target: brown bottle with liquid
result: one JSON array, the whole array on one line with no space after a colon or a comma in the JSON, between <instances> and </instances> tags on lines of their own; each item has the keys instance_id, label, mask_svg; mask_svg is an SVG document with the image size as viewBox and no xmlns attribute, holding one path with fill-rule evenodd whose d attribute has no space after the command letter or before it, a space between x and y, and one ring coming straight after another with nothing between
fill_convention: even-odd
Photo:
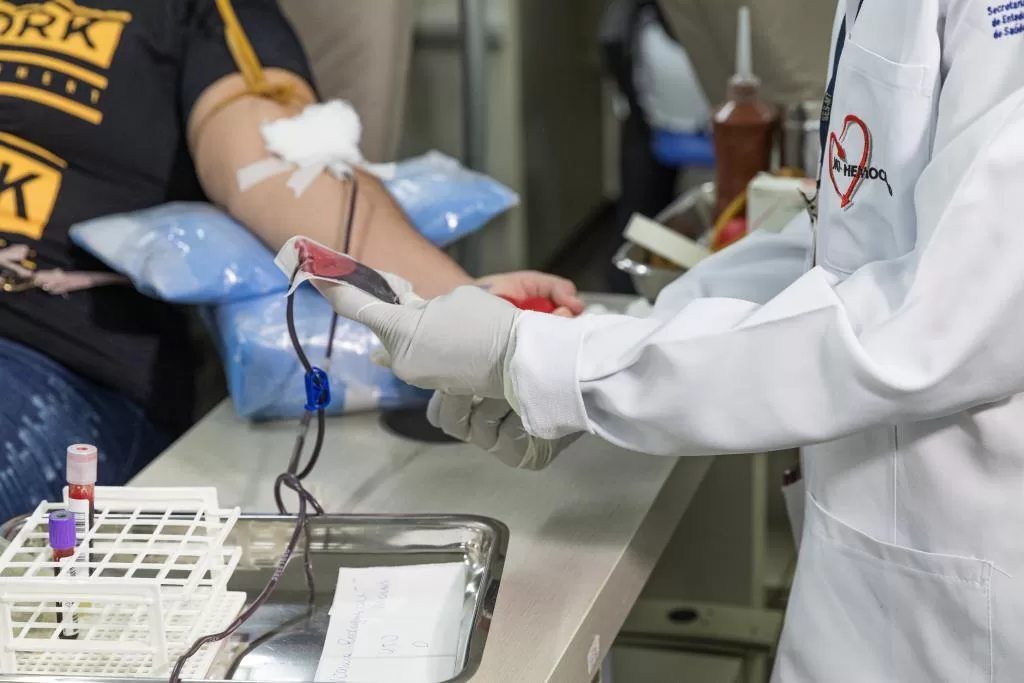
<instances>
[{"instance_id":1,"label":"brown bottle with liquid","mask_svg":"<svg viewBox=\"0 0 1024 683\"><path fill-rule=\"evenodd\" d=\"M749 10L745 7L740 9L737 58L738 72L729 80L727 101L716 109L712 117L716 164L716 219L732 201L745 192L749 183L758 173L770 170L776 120L776 111L760 99L760 83L753 74L751 64Z\"/></svg>"}]
</instances>

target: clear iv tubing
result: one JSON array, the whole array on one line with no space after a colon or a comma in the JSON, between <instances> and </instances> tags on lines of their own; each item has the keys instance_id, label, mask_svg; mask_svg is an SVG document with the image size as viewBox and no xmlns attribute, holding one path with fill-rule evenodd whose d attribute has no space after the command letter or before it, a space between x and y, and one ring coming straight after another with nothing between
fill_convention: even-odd
<instances>
[{"instance_id":1,"label":"clear iv tubing","mask_svg":"<svg viewBox=\"0 0 1024 683\"><path fill-rule=\"evenodd\" d=\"M304 536L303 558L311 612L315 596L315 584L310 550L309 517L308 508L312 508L315 515L324 515L322 505L302 486L302 481L310 475L318 461L325 437L325 420L324 405L316 409L317 431L309 462L299 473L299 465L312 416L312 411L306 411L300 421L300 427L286 472L276 477L274 489L275 500L280 514L288 514L282 496L282 487L290 489L298 495L299 503L295 527L284 551L278 561L273 574L264 588L247 608L223 631L200 638L178 659L169 676L170 683L180 683L181 674L187 661L205 646L229 637L234 633L265 604L277 586L298 544L300 534ZM289 337L305 373L310 374L313 368L299 341L294 320L294 292L288 296L286 315ZM350 197L344 235L343 253L349 253L359 184L352 173ZM329 363L333 350L333 345L338 319L337 313L332 313L324 364ZM299 272L297 268L292 277L292 284ZM237 668L238 658L230 667Z\"/></svg>"}]
</instances>

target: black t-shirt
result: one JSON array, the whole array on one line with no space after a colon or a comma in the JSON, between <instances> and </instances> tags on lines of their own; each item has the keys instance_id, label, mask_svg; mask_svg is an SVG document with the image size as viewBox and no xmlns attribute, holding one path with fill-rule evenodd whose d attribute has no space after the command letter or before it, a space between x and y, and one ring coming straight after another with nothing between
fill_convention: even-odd
<instances>
[{"instance_id":1,"label":"black t-shirt","mask_svg":"<svg viewBox=\"0 0 1024 683\"><path fill-rule=\"evenodd\" d=\"M203 198L184 140L186 120L197 98L210 84L237 70L225 44L223 24L212 0L0 0L0 238L11 245L29 245L37 270L102 271L106 268L69 242L68 229L74 223L99 216L146 208L171 200ZM109 286L57 296L37 290L0 294L0 336L36 349L78 373L134 398L163 427L176 433L189 424L194 401L195 359L182 309L143 297L127 286ZM300 44L273 0L233 0L232 4L263 65L284 68L312 81Z\"/></svg>"}]
</instances>

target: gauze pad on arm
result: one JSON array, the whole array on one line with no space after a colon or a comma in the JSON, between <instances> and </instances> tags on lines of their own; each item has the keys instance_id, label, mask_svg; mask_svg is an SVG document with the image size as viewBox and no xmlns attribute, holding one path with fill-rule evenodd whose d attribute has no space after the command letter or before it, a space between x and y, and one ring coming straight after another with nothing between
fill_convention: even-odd
<instances>
[{"instance_id":1,"label":"gauze pad on arm","mask_svg":"<svg viewBox=\"0 0 1024 683\"><path fill-rule=\"evenodd\" d=\"M373 165L366 162L359 148L362 132L361 122L358 115L349 103L337 100L308 106L296 116L263 123L260 128L266 148L273 156L246 166L238 171L237 178L240 189L245 191L270 178L290 171L292 174L287 184L297 197L301 196L322 172L328 172L340 179L352 173L355 168L361 168L382 178L389 178L394 169L387 165Z\"/></svg>"}]
</instances>

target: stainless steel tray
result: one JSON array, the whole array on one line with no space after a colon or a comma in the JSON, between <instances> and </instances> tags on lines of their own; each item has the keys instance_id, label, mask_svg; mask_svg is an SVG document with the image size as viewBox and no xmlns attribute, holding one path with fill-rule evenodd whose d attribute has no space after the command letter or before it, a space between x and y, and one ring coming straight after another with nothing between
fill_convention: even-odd
<instances>
[{"instance_id":1,"label":"stainless steel tray","mask_svg":"<svg viewBox=\"0 0 1024 683\"><path fill-rule=\"evenodd\" d=\"M340 567L399 566L445 562L464 562L468 571L459 647L459 675L448 683L468 681L479 667L499 587L508 541L508 529L498 521L482 517L434 515L388 517L388 516L323 516L312 520L310 538L316 585L315 603L310 611L300 548L293 557L271 599L227 642L208 680L240 680L276 682L313 681L325 638L330 607ZM229 590L245 591L251 600L267 582L294 529L295 518L284 516L245 515L237 523L228 542L243 549L243 556L229 585ZM0 676L0 683L66 681L74 679L23 675ZM17 519L0 528L3 538L12 538L21 526ZM135 682L159 679L127 679Z\"/></svg>"},{"instance_id":2,"label":"stainless steel tray","mask_svg":"<svg viewBox=\"0 0 1024 683\"><path fill-rule=\"evenodd\" d=\"M705 242L713 227L713 216L716 193L714 183L704 183L686 192L656 216L654 220L695 240ZM683 268L669 268L650 265L650 255L644 248L626 241L611 260L616 268L630 276L636 292L653 304L663 289L684 274Z\"/></svg>"}]
</instances>

